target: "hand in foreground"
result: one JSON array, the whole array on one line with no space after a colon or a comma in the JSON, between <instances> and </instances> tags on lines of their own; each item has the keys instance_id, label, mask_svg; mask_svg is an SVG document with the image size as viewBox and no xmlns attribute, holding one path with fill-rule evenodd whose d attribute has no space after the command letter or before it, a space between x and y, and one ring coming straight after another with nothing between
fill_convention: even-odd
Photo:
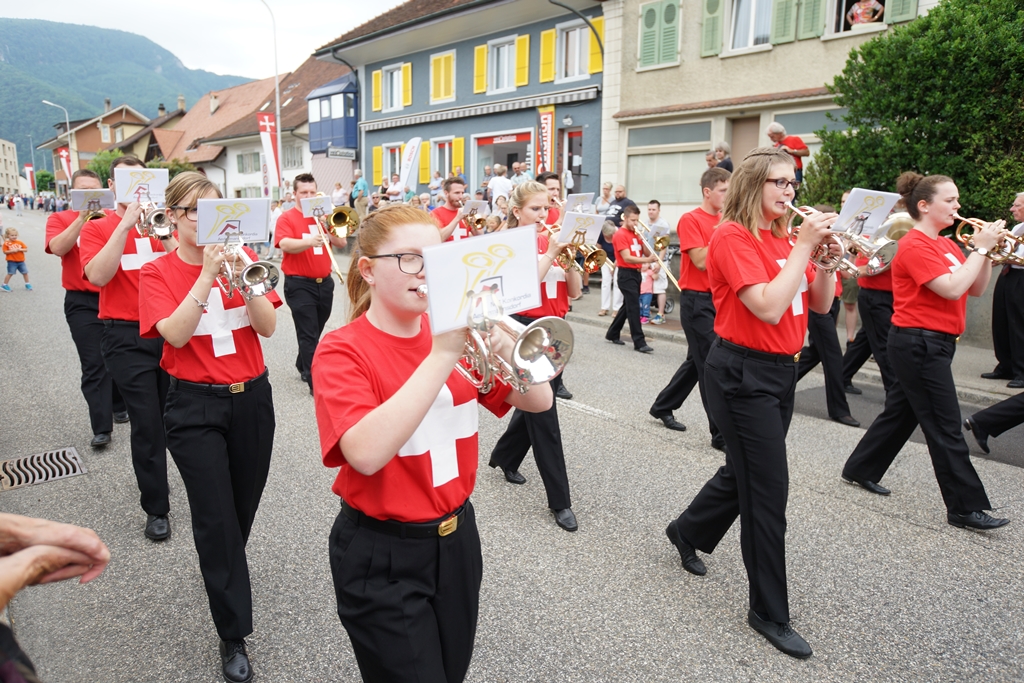
<instances>
[{"instance_id":1,"label":"hand in foreground","mask_svg":"<svg viewBox=\"0 0 1024 683\"><path fill-rule=\"evenodd\" d=\"M801 244L812 248L817 245L822 243L828 235L829 230L838 218L838 214L834 213L824 213L815 211L809 217L805 218L799 228L799 232L797 240L797 245Z\"/></svg>"},{"instance_id":2,"label":"hand in foreground","mask_svg":"<svg viewBox=\"0 0 1024 683\"><path fill-rule=\"evenodd\" d=\"M985 223L980 230L975 230L972 239L976 248L984 248L990 250L994 249L1004 238L1003 235L1005 224L1005 220L999 220L991 223Z\"/></svg>"},{"instance_id":3,"label":"hand in foreground","mask_svg":"<svg viewBox=\"0 0 1024 683\"><path fill-rule=\"evenodd\" d=\"M453 366L462 355L466 342L466 328L461 328L435 335L432 337L432 354L439 355L451 361Z\"/></svg>"}]
</instances>

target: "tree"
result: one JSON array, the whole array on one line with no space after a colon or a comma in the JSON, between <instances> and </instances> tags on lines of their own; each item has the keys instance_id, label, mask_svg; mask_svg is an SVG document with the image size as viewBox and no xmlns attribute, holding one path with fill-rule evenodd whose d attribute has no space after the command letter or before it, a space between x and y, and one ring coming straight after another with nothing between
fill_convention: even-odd
<instances>
[{"instance_id":1,"label":"tree","mask_svg":"<svg viewBox=\"0 0 1024 683\"><path fill-rule=\"evenodd\" d=\"M47 170L43 169L35 172L36 186L38 191L50 191L54 189L54 174Z\"/></svg>"},{"instance_id":2,"label":"tree","mask_svg":"<svg viewBox=\"0 0 1024 683\"><path fill-rule=\"evenodd\" d=\"M99 152L88 164L88 168L99 175L102 187L107 187L107 181L110 177L110 165L113 160L124 154L118 149L108 150Z\"/></svg>"},{"instance_id":3,"label":"tree","mask_svg":"<svg viewBox=\"0 0 1024 683\"><path fill-rule=\"evenodd\" d=\"M1019 0L943 0L925 16L889 31L851 51L845 68L830 87L839 105L847 108L848 131L818 131L823 144L806 173L806 189L801 204L838 203L843 190L854 187L894 191L896 178L903 171L949 175L957 183L963 207L959 213L992 221L1005 216L1015 193L1024 190L1024 39L1024 10Z\"/></svg>"},{"instance_id":4,"label":"tree","mask_svg":"<svg viewBox=\"0 0 1024 683\"><path fill-rule=\"evenodd\" d=\"M185 171L197 171L196 167L186 160L178 158L174 158L169 161L163 160L152 160L145 165L150 168L161 168L169 170L169 179L174 177L179 173Z\"/></svg>"}]
</instances>

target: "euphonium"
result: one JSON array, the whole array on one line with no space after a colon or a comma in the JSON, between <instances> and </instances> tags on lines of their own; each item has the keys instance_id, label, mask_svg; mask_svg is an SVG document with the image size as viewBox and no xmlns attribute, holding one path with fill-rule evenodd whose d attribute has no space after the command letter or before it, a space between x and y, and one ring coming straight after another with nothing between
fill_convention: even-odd
<instances>
[{"instance_id":1,"label":"euphonium","mask_svg":"<svg viewBox=\"0 0 1024 683\"><path fill-rule=\"evenodd\" d=\"M158 206L147 198L145 201L139 202L142 212L136 226L138 234L142 237L149 237L164 238L170 236L173 232L173 226L170 222L165 210L157 207Z\"/></svg>"},{"instance_id":2,"label":"euphonium","mask_svg":"<svg viewBox=\"0 0 1024 683\"><path fill-rule=\"evenodd\" d=\"M246 300L265 295L275 288L280 278L280 273L276 266L267 261L253 261L244 250L242 240L236 235L227 235L223 250L225 257L221 271L216 280L220 287L228 297L232 298L235 290L239 291ZM236 274L234 266L235 260L241 260L244 265L243 271Z\"/></svg>"},{"instance_id":3,"label":"euphonium","mask_svg":"<svg viewBox=\"0 0 1024 683\"><path fill-rule=\"evenodd\" d=\"M877 243L881 240L899 240L904 236L914 227L915 223L914 219L906 212L895 212L890 215L875 232L873 240Z\"/></svg>"}]
</instances>

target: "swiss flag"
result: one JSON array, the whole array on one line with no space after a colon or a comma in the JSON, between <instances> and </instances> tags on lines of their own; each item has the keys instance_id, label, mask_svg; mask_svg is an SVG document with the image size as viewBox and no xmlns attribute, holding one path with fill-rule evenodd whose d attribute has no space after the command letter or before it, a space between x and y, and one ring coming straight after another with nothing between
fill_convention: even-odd
<instances>
[{"instance_id":1,"label":"swiss flag","mask_svg":"<svg viewBox=\"0 0 1024 683\"><path fill-rule=\"evenodd\" d=\"M280 185L280 161L277 157L277 126L275 114L271 113L259 112L257 116L258 125L265 158L274 160L268 169L268 179L270 187L276 187Z\"/></svg>"},{"instance_id":2,"label":"swiss flag","mask_svg":"<svg viewBox=\"0 0 1024 683\"><path fill-rule=\"evenodd\" d=\"M57 154L66 177L69 184L72 176L70 160L70 152L68 147L62 147L57 149Z\"/></svg>"}]
</instances>

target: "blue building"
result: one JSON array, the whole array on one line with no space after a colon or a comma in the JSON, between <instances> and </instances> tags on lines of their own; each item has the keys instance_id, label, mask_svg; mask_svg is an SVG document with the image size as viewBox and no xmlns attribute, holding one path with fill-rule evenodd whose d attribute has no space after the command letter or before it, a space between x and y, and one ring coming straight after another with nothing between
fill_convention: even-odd
<instances>
[{"instance_id":1,"label":"blue building","mask_svg":"<svg viewBox=\"0 0 1024 683\"><path fill-rule=\"evenodd\" d=\"M603 20L600 1L568 0L557 5L543 0L411 0L345 34L314 53L317 58L349 65L358 75L359 150L365 175L375 184L400 169L402 146L414 136L422 139L418 171L412 175L422 193L436 171L444 177L461 169L472 189L480 187L485 167L501 164L526 163L532 176L549 169L572 179L575 193L600 190L601 94L603 63Z\"/></svg>"}]
</instances>

